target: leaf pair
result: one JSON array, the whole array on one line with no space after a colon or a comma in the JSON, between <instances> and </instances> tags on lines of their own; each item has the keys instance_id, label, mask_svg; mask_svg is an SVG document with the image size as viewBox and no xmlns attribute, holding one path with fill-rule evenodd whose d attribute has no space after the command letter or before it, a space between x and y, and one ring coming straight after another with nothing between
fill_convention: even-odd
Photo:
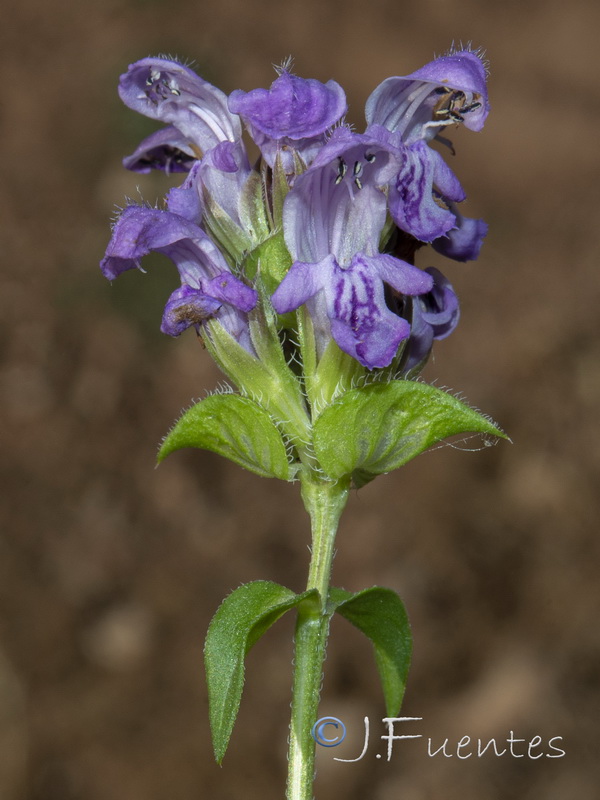
<instances>
[{"instance_id":1,"label":"leaf pair","mask_svg":"<svg viewBox=\"0 0 600 800\"><path fill-rule=\"evenodd\" d=\"M364 485L378 475L398 468L430 447L453 435L469 432L495 438L507 438L494 423L449 394L424 383L404 380L397 380L387 383L377 383L345 392L322 412L313 426L313 447L322 469L334 481L351 475L356 486ZM290 462L282 435L269 413L255 401L236 394L212 395L185 412L165 439L158 455L159 462L172 452L188 446L212 450L260 476L292 480L296 473L296 465Z\"/></svg>"},{"instance_id":2,"label":"leaf pair","mask_svg":"<svg viewBox=\"0 0 600 800\"><path fill-rule=\"evenodd\" d=\"M239 708L244 680L244 664L247 653L273 623L287 611L304 603L319 607L319 598L317 590L296 594L281 585L267 581L255 581L236 588L223 602L210 623L205 646L205 662L209 696L210 720L216 761L222 763ZM341 589L331 589L327 606L327 616L331 616L336 612L342 615L370 639L374 647L376 661L385 697L387 713L392 716L398 713L404 692L411 654L411 638L408 620L401 600L392 590L380 587L374 587L355 594Z\"/></svg>"}]
</instances>

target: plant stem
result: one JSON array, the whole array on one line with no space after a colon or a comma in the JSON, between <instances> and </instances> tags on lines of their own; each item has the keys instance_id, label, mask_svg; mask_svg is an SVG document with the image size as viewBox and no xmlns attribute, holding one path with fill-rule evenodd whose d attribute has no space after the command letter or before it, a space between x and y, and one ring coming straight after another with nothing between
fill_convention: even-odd
<instances>
[{"instance_id":1,"label":"plant stem","mask_svg":"<svg viewBox=\"0 0 600 800\"><path fill-rule=\"evenodd\" d=\"M312 800L313 794L315 743L311 732L317 717L322 677L322 670L329 628L329 616L327 612L327 604L335 538L340 517L348 499L349 483L333 483L323 481L312 473L305 471L302 476L302 498L311 519L312 537L312 548L307 589L317 589L319 593L319 605L307 603L299 606L295 637L294 674L288 764L287 800Z\"/></svg>"}]
</instances>

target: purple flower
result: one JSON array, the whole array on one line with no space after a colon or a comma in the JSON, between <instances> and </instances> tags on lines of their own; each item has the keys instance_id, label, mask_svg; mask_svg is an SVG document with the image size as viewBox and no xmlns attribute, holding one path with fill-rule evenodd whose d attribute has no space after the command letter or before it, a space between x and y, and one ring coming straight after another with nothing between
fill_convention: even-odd
<instances>
[{"instance_id":1,"label":"purple flower","mask_svg":"<svg viewBox=\"0 0 600 800\"><path fill-rule=\"evenodd\" d=\"M231 273L223 256L208 236L194 223L172 212L130 205L123 212L116 224L104 258L100 265L104 276L111 280L130 269L139 268L141 259L152 251L163 253L176 264L183 285L173 293L166 305L161 330L174 337L192 325L198 327L208 318L217 317L230 334L251 352L254 352L250 340L246 313L255 307L258 294Z\"/></svg>"},{"instance_id":2,"label":"purple flower","mask_svg":"<svg viewBox=\"0 0 600 800\"><path fill-rule=\"evenodd\" d=\"M391 311L385 303L384 282L402 294L415 295L429 291L433 284L431 277L414 267L390 255L378 252L379 240L386 218L386 197L380 189L398 168L394 153L369 136L353 134L346 128L338 128L320 152L309 169L297 178L285 201L284 210L284 237L294 262L272 297L273 306L278 313L286 313L307 302L313 320L318 348L321 353L332 335L340 348L369 369L386 366L391 362L401 341L410 334L409 323Z\"/></svg>"},{"instance_id":3,"label":"purple flower","mask_svg":"<svg viewBox=\"0 0 600 800\"><path fill-rule=\"evenodd\" d=\"M432 246L436 251L445 256L461 262L477 259L485 236L489 227L484 220L463 217L452 203L448 204L456 219L456 226L448 232L446 236L437 239L432 242Z\"/></svg>"},{"instance_id":4,"label":"purple flower","mask_svg":"<svg viewBox=\"0 0 600 800\"><path fill-rule=\"evenodd\" d=\"M462 50L438 58L408 76L388 78L377 87L367 100L365 112L368 125L376 124L401 134L403 142L408 145L421 140L427 141L436 136L440 129L452 124L463 123L468 128L475 131L481 130L489 112L485 67L480 57L472 51Z\"/></svg>"},{"instance_id":5,"label":"purple flower","mask_svg":"<svg viewBox=\"0 0 600 800\"><path fill-rule=\"evenodd\" d=\"M403 166L391 182L389 198L390 212L398 227L421 241L430 242L445 236L460 225L462 218L454 205L465 200L465 194L458 180L439 154L426 145L446 126L461 123L473 130L481 129L489 112L485 68L479 56L470 51L460 51L438 58L408 76L388 78L377 87L367 101L365 113L369 127L366 131L401 150L404 155ZM452 240L457 238L451 236L449 241L440 243L442 251L462 253L479 251L475 245L469 248L452 247ZM478 232L480 245L484 223L480 222Z\"/></svg>"},{"instance_id":6,"label":"purple flower","mask_svg":"<svg viewBox=\"0 0 600 800\"><path fill-rule=\"evenodd\" d=\"M139 171L147 171L151 168L166 168L176 162L181 169L190 164L191 158L200 158L209 150L224 141L236 142L241 139L241 124L238 117L229 112L226 95L187 67L175 61L159 58L146 58L132 64L119 81L119 95L127 106L149 117L169 124L167 128L153 134L142 142L136 151L124 161L126 167Z\"/></svg>"},{"instance_id":7,"label":"purple flower","mask_svg":"<svg viewBox=\"0 0 600 800\"><path fill-rule=\"evenodd\" d=\"M340 122L347 110L346 97L340 84L296 77L284 65L270 88L231 92L229 97L184 65L166 58L145 58L131 65L120 81L119 93L126 105L166 125L146 138L124 162L129 169L147 173L153 168L188 173L182 185L167 192L166 210L130 207L120 216L101 266L109 279L139 265L141 257L154 250L165 254L177 265L182 283L166 303L161 329L172 336L215 317L254 356L247 315L258 301L258 293L237 276L237 269L269 286L280 283L271 298L274 309L282 316L306 303L313 322L317 352L321 357L331 340L368 369L400 365L407 373L417 370L426 360L434 339L448 335L458 321L458 302L450 284L433 268L422 272L410 263L421 243L431 243L436 251L461 262L476 258L487 230L485 221L463 217L457 207L466 197L460 182L431 142L450 143L440 136L448 126L460 123L473 130L481 130L489 111L485 66L477 52L452 51L407 76L387 78L372 92L366 105L367 132L358 135ZM242 123L261 150L261 160L251 167L242 136ZM252 334L259 336L259 321Z\"/></svg>"},{"instance_id":8,"label":"purple flower","mask_svg":"<svg viewBox=\"0 0 600 800\"><path fill-rule=\"evenodd\" d=\"M123 164L127 169L141 173L149 173L153 169L162 169L168 174L188 171L198 158L188 141L174 126L168 126L153 133L144 139L132 154L123 159Z\"/></svg>"},{"instance_id":9,"label":"purple flower","mask_svg":"<svg viewBox=\"0 0 600 800\"><path fill-rule=\"evenodd\" d=\"M442 273L433 267L429 267L425 270L433 279L433 288L428 292L410 300L411 333L405 345L402 360L402 370L404 374L415 373L423 367L431 351L434 340L441 340L450 335L456 327L460 318L459 302L452 286Z\"/></svg>"},{"instance_id":10,"label":"purple flower","mask_svg":"<svg viewBox=\"0 0 600 800\"><path fill-rule=\"evenodd\" d=\"M206 154L200 166L199 177L202 192L207 194L212 202L218 207L220 215L224 217L239 229L240 235L247 239L246 246L251 245L247 232L241 232L244 227L240 214L240 202L245 184L252 172L248 160L247 155L242 143L222 142Z\"/></svg>"},{"instance_id":11,"label":"purple flower","mask_svg":"<svg viewBox=\"0 0 600 800\"><path fill-rule=\"evenodd\" d=\"M325 132L341 119L347 110L345 94L340 85L331 80L324 84L317 80L298 78L284 69L268 90L258 89L248 92L236 90L229 96L229 110L240 115L269 165L273 167L278 151L282 159L284 168L288 173L294 171L293 150L300 156L306 164L310 163L325 141Z\"/></svg>"},{"instance_id":12,"label":"purple flower","mask_svg":"<svg viewBox=\"0 0 600 800\"><path fill-rule=\"evenodd\" d=\"M449 208L449 202L461 202L465 196L461 186L453 172L447 166L439 153L431 149L423 142L419 141L411 146L401 148L404 156L402 166L390 184L389 193L389 206L391 215L400 229L406 231L420 241L430 242L444 235L456 225L456 216Z\"/></svg>"}]
</instances>

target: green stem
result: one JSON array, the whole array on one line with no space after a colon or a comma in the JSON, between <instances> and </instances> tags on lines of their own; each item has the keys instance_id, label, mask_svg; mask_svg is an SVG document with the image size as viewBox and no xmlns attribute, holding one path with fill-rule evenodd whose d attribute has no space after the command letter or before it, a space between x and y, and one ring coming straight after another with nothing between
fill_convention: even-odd
<instances>
[{"instance_id":1,"label":"green stem","mask_svg":"<svg viewBox=\"0 0 600 800\"><path fill-rule=\"evenodd\" d=\"M349 487L347 483L330 484L305 471L302 476L302 498L311 519L312 535L312 550L307 589L318 589L320 599L318 606L307 603L299 607L295 636L294 675L288 765L287 800L312 800L313 794L315 743L311 732L317 717L322 677L322 671L329 628L329 616L327 612L327 604L335 538L340 517L348 498Z\"/></svg>"}]
</instances>

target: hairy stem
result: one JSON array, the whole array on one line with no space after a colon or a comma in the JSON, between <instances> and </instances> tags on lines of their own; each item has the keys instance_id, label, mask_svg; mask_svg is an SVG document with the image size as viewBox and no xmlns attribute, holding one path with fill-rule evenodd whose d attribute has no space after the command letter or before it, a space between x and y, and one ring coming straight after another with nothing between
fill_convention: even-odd
<instances>
[{"instance_id":1,"label":"hairy stem","mask_svg":"<svg viewBox=\"0 0 600 800\"><path fill-rule=\"evenodd\" d=\"M307 589L317 589L319 593L319 605L307 603L299 607L295 636L294 675L288 765L287 800L312 800L313 794L315 743L311 732L317 717L322 677L322 670L329 628L329 616L327 612L327 603L335 537L340 517L347 501L349 488L348 484L325 482L306 471L302 477L302 498L311 519L312 535L312 550Z\"/></svg>"}]
</instances>

